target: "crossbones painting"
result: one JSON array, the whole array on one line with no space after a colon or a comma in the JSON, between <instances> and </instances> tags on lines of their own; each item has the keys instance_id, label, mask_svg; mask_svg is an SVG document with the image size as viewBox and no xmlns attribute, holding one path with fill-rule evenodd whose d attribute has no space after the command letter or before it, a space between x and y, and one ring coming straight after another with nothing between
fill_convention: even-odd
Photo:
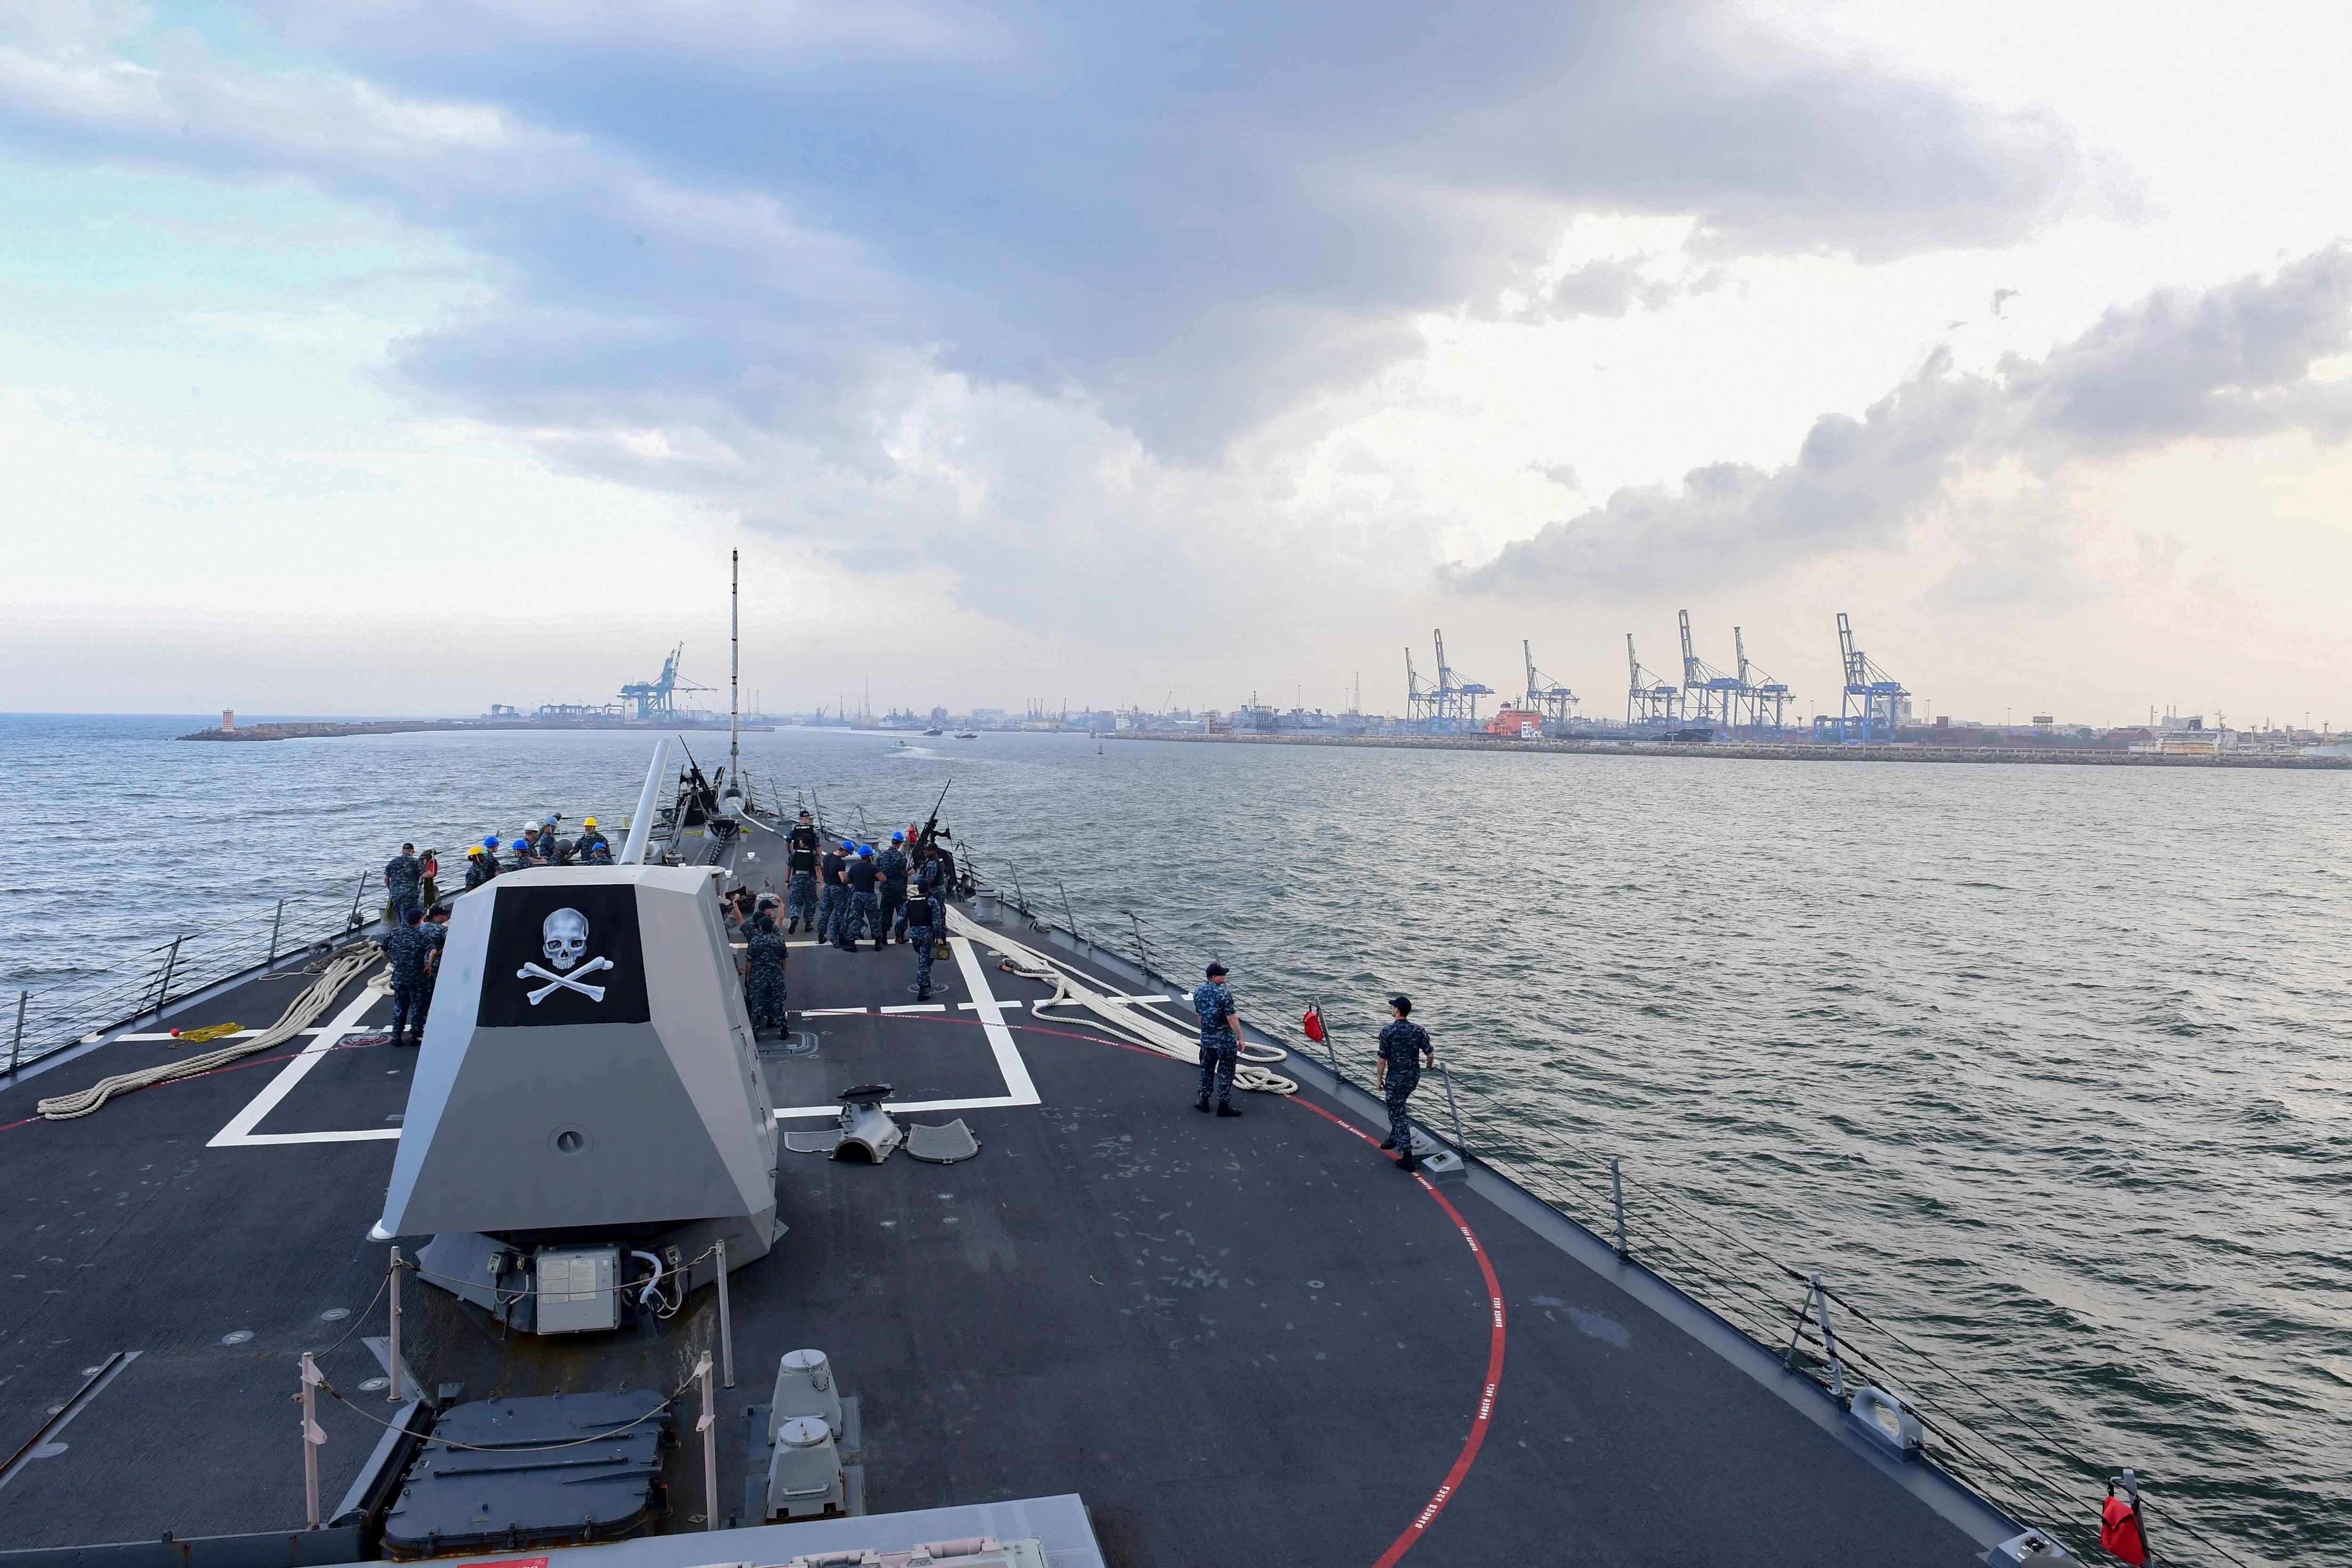
<instances>
[{"instance_id":1,"label":"crossbones painting","mask_svg":"<svg viewBox=\"0 0 2352 1568\"><path fill-rule=\"evenodd\" d=\"M577 910L564 907L549 914L542 925L542 952L551 968L526 963L517 973L518 980L540 979L548 983L528 993L528 1001L534 1007L559 988L571 990L601 1003L605 995L605 986L583 984L585 975L614 967L606 957L585 958L590 933L589 921Z\"/></svg>"}]
</instances>

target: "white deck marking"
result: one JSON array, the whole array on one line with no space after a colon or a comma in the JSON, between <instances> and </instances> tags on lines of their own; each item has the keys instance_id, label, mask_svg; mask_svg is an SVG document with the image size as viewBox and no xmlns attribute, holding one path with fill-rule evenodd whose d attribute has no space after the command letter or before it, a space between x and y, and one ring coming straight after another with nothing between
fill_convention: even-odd
<instances>
[{"instance_id":1,"label":"white deck marking","mask_svg":"<svg viewBox=\"0 0 2352 1568\"><path fill-rule=\"evenodd\" d=\"M946 1010L944 1003L887 1005L879 1007L879 1013L885 1015L895 1015L926 1013L940 1013Z\"/></svg>"},{"instance_id":2,"label":"white deck marking","mask_svg":"<svg viewBox=\"0 0 2352 1568\"><path fill-rule=\"evenodd\" d=\"M248 1147L399 1139L399 1128L291 1133L257 1134L253 1131L308 1075L343 1035L356 1031L361 1018L383 994L363 985L360 994L294 1058L287 1062L267 1086L209 1142L207 1147Z\"/></svg>"},{"instance_id":3,"label":"white deck marking","mask_svg":"<svg viewBox=\"0 0 2352 1568\"><path fill-rule=\"evenodd\" d=\"M874 1009L865 1006L800 1010L798 1016L804 1017L865 1016L870 1015Z\"/></svg>"},{"instance_id":4,"label":"white deck marking","mask_svg":"<svg viewBox=\"0 0 2352 1568\"><path fill-rule=\"evenodd\" d=\"M976 1010L1008 1091L1002 1096L887 1104L887 1110L897 1113L1030 1106L1043 1103L988 983L984 970L964 937L950 937L950 945L974 1000L958 1005ZM779 1108L774 1113L776 1120L838 1117L839 1105L825 1106ZM826 1016L817 1010L805 1010L799 1016ZM866 1008L827 1011L864 1013ZM903 1010L886 1007L886 1014ZM944 1012L945 1004L932 1005Z\"/></svg>"}]
</instances>

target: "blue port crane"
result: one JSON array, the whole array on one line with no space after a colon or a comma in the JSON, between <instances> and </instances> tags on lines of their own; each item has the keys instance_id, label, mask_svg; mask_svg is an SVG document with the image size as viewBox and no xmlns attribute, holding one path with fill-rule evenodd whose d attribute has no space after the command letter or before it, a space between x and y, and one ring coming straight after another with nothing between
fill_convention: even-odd
<instances>
[{"instance_id":1,"label":"blue port crane","mask_svg":"<svg viewBox=\"0 0 2352 1568\"><path fill-rule=\"evenodd\" d=\"M1841 744L1894 741L1902 703L1911 693L1876 665L1856 646L1848 614L1839 611L1837 620L1844 683L1837 734Z\"/></svg>"},{"instance_id":2,"label":"blue port crane","mask_svg":"<svg viewBox=\"0 0 2352 1568\"><path fill-rule=\"evenodd\" d=\"M1629 689L1626 723L1630 727L1675 722L1681 719L1681 689L1644 669L1637 657L1633 634L1626 635L1629 667Z\"/></svg>"},{"instance_id":3,"label":"blue port crane","mask_svg":"<svg viewBox=\"0 0 2352 1568\"><path fill-rule=\"evenodd\" d=\"M1407 719L1409 722L1422 722L1430 718L1430 700L1423 686L1413 665L1412 651L1407 645L1404 654L1408 685Z\"/></svg>"},{"instance_id":4,"label":"blue port crane","mask_svg":"<svg viewBox=\"0 0 2352 1568\"><path fill-rule=\"evenodd\" d=\"M1526 676L1525 706L1543 715L1546 725L1566 725L1573 716L1573 709L1578 699L1572 689L1546 677L1533 663L1530 640L1522 639Z\"/></svg>"},{"instance_id":5,"label":"blue port crane","mask_svg":"<svg viewBox=\"0 0 2352 1568\"><path fill-rule=\"evenodd\" d=\"M684 680L677 671L682 654L682 643L674 647L666 658L660 677L653 681L630 683L620 689L619 696L631 706L630 718L642 722L665 722L675 717L674 694L680 691L698 691L711 689Z\"/></svg>"},{"instance_id":6,"label":"blue port crane","mask_svg":"<svg viewBox=\"0 0 2352 1568\"><path fill-rule=\"evenodd\" d=\"M1745 652L1743 629L1735 625L1735 647L1740 694L1746 705L1749 723L1759 729L1768 726L1777 731L1785 727L1785 709L1793 699L1789 688L1752 664Z\"/></svg>"},{"instance_id":7,"label":"blue port crane","mask_svg":"<svg viewBox=\"0 0 2352 1568\"><path fill-rule=\"evenodd\" d=\"M1696 655L1688 610L1678 612L1683 666L1683 688L1686 717L1691 721L1730 728L1738 721L1738 712L1744 692L1742 681L1709 665Z\"/></svg>"},{"instance_id":8,"label":"blue port crane","mask_svg":"<svg viewBox=\"0 0 2352 1568\"><path fill-rule=\"evenodd\" d=\"M1430 716L1446 729L1475 728L1477 721L1476 706L1479 698L1495 695L1492 688L1478 682L1460 680L1447 661L1441 629L1434 631L1438 684L1427 696L1432 708Z\"/></svg>"}]
</instances>

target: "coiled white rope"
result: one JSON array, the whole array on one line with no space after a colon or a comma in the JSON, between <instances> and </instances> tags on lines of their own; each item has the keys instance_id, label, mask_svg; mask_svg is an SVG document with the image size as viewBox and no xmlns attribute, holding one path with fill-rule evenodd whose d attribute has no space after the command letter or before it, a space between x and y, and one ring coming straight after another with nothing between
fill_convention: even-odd
<instances>
[{"instance_id":1,"label":"coiled white rope","mask_svg":"<svg viewBox=\"0 0 2352 1568\"><path fill-rule=\"evenodd\" d=\"M1111 1033L1171 1058L1196 1065L1200 1060L1200 1040L1128 1004L1118 1003L1092 986L1081 973L1055 959L978 923L950 906L948 910L951 931L1010 961L1015 973L1055 987L1048 1004L1070 1004L1082 1007ZM1286 1058L1287 1052L1276 1047L1244 1044L1234 1079L1234 1087L1258 1092L1290 1094L1297 1091L1297 1083L1263 1065Z\"/></svg>"},{"instance_id":2,"label":"coiled white rope","mask_svg":"<svg viewBox=\"0 0 2352 1568\"><path fill-rule=\"evenodd\" d=\"M366 968L380 962L381 955L372 944L357 944L335 958L293 1001L277 1023L255 1036L199 1055L110 1077L83 1090L38 1101L37 1114L49 1120L70 1120L91 1114L114 1096L166 1082L194 1077L249 1056L262 1053L292 1040L326 1011L348 983Z\"/></svg>"}]
</instances>

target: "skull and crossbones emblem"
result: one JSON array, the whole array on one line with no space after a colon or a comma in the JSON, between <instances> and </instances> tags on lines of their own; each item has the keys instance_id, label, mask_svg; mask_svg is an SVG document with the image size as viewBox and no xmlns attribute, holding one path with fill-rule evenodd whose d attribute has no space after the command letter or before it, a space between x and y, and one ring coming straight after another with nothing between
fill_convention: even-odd
<instances>
[{"instance_id":1,"label":"skull and crossbones emblem","mask_svg":"<svg viewBox=\"0 0 2352 1568\"><path fill-rule=\"evenodd\" d=\"M606 957L585 958L590 931L589 921L579 910L563 907L548 916L542 926L542 951L551 969L528 963L516 972L518 980L537 978L549 983L528 993L528 1001L534 1007L560 988L574 991L600 1003L605 995L605 986L583 984L584 975L614 967Z\"/></svg>"}]
</instances>

